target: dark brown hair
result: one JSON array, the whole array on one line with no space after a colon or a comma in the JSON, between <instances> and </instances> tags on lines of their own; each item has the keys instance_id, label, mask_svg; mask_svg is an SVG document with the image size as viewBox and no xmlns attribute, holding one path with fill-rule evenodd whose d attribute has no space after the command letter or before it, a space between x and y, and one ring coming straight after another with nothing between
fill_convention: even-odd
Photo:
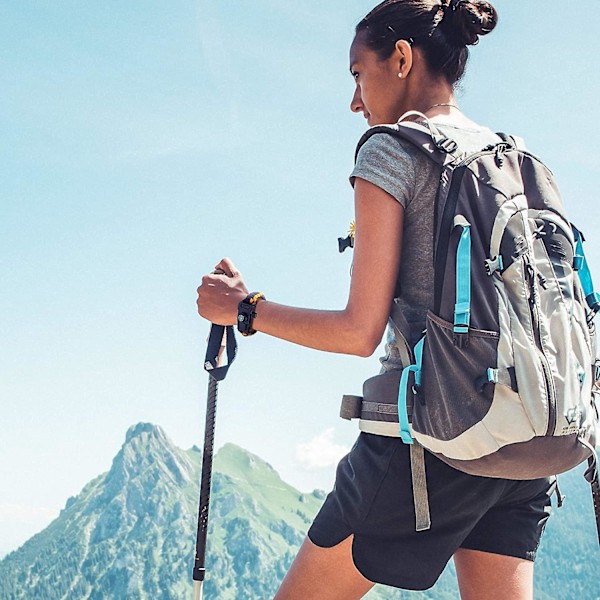
<instances>
[{"instance_id":1,"label":"dark brown hair","mask_svg":"<svg viewBox=\"0 0 600 600\"><path fill-rule=\"evenodd\" d=\"M394 50L396 41L402 39L409 41L413 47L420 47L431 73L444 76L451 85L456 84L463 76L469 54L467 46L477 44L480 36L491 32L497 24L497 12L487 0L405 0L385 0L378 5L356 25L356 35L382 59L388 58Z\"/></svg>"}]
</instances>

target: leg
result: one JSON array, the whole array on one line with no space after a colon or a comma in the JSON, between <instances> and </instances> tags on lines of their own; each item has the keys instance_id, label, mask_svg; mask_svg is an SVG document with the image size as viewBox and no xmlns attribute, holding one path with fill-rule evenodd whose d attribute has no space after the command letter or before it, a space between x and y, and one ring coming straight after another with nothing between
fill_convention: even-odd
<instances>
[{"instance_id":1,"label":"leg","mask_svg":"<svg viewBox=\"0 0 600 600\"><path fill-rule=\"evenodd\" d=\"M460 592L461 600L533 600L533 562L523 559L473 550L459 549L454 556L455 563Z\"/></svg>"},{"instance_id":2,"label":"leg","mask_svg":"<svg viewBox=\"0 0 600 600\"><path fill-rule=\"evenodd\" d=\"M322 548L314 544L306 538L277 593L274 600L357 600L361 598L372 588L374 584L362 576L354 565L352 558L352 535L339 544L331 548Z\"/></svg>"}]
</instances>

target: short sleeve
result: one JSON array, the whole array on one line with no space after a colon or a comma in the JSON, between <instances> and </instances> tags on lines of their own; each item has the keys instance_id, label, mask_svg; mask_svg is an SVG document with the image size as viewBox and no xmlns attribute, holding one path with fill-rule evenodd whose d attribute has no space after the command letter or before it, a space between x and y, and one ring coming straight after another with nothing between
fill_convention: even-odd
<instances>
[{"instance_id":1,"label":"short sleeve","mask_svg":"<svg viewBox=\"0 0 600 600\"><path fill-rule=\"evenodd\" d=\"M414 195L416 180L416 166L414 156L402 144L400 140L388 134L373 134L360 148L354 168L350 176L350 182L353 187L357 177L364 179L379 187L391 195L406 209Z\"/></svg>"}]
</instances>

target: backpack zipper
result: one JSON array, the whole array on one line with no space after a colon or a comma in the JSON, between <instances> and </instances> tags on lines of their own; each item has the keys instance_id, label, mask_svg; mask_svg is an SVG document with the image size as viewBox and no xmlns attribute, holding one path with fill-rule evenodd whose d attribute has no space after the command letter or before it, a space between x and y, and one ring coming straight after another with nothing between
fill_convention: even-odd
<instances>
[{"instance_id":1,"label":"backpack zipper","mask_svg":"<svg viewBox=\"0 0 600 600\"><path fill-rule=\"evenodd\" d=\"M553 435L557 424L556 399L556 392L554 386L549 362L544 350L541 338L540 328L539 307L539 299L535 281L536 279L536 273L529 256L526 252L523 256L524 267L527 276L526 278L529 285L529 292L528 303L532 320L533 330L539 360L543 373L545 386L548 402L548 426L545 436Z\"/></svg>"}]
</instances>

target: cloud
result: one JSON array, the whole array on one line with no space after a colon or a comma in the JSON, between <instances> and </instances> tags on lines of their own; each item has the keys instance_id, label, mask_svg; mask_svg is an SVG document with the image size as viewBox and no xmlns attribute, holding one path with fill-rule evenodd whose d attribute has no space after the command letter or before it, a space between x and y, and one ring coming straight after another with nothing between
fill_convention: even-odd
<instances>
[{"instance_id":1,"label":"cloud","mask_svg":"<svg viewBox=\"0 0 600 600\"><path fill-rule=\"evenodd\" d=\"M296 449L296 459L302 467L308 470L314 470L333 466L349 451L348 447L337 444L333 441L334 433L334 428L329 428L309 441L303 444L299 444Z\"/></svg>"}]
</instances>

